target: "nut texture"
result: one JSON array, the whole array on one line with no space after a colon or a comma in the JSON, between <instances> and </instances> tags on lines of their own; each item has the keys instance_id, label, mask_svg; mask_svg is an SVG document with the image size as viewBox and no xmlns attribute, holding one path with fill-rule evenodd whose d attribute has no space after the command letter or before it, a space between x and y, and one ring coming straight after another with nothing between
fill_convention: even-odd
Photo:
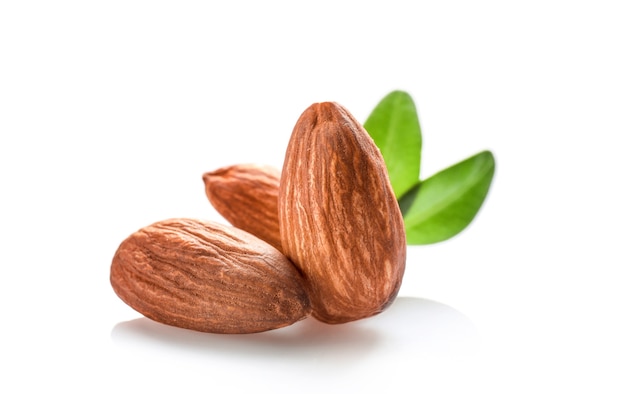
<instances>
[{"instance_id":1,"label":"nut texture","mask_svg":"<svg viewBox=\"0 0 626 394\"><path fill-rule=\"evenodd\" d=\"M336 103L325 102L314 104L304 111L295 126L287 149L279 191L279 221L283 251L303 273L308 284L313 316L326 323L342 323L367 317L380 313L394 300L399 290L404 272L406 256L406 240L402 216L390 183L382 155L365 130L345 108Z\"/></svg>"},{"instance_id":2,"label":"nut texture","mask_svg":"<svg viewBox=\"0 0 626 394\"><path fill-rule=\"evenodd\" d=\"M310 305L301 275L291 262L277 250L265 242L241 230L220 224L189 219L171 219L152 224L134 233L122 242L115 254L112 263L110 280L115 293L127 304L150 319L170 325L199 331L217 333L249 333L265 331L289 325L306 317L310 312Z\"/></svg>"},{"instance_id":3,"label":"nut texture","mask_svg":"<svg viewBox=\"0 0 626 394\"><path fill-rule=\"evenodd\" d=\"M278 193L280 178L280 171L270 166L250 164L237 164L205 173L203 177L207 197L213 206L229 223L254 235L267 242L276 248L282 250L278 220Z\"/></svg>"}]
</instances>

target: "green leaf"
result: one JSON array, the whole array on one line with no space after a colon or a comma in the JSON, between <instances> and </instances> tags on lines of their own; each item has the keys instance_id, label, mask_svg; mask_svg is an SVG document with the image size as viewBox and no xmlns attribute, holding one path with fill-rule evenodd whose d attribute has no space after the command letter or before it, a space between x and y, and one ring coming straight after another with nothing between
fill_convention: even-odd
<instances>
[{"instance_id":1,"label":"green leaf","mask_svg":"<svg viewBox=\"0 0 626 394\"><path fill-rule=\"evenodd\" d=\"M484 151L452 166L432 176L416 186L399 201L404 220L408 244L413 245L431 244L449 239L459 233L471 223L486 198L495 170L495 160L492 153L488 151Z\"/></svg>"},{"instance_id":2,"label":"green leaf","mask_svg":"<svg viewBox=\"0 0 626 394\"><path fill-rule=\"evenodd\" d=\"M398 199L419 183L419 178L422 142L421 131L416 108L412 99L408 93L401 91L393 91L383 98L374 109L363 125L382 153L396 198Z\"/></svg>"}]
</instances>

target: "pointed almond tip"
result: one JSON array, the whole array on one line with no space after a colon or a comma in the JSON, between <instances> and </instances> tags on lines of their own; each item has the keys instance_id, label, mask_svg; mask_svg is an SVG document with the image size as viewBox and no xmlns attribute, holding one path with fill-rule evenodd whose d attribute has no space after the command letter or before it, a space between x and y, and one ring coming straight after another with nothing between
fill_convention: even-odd
<instances>
[{"instance_id":1,"label":"pointed almond tip","mask_svg":"<svg viewBox=\"0 0 626 394\"><path fill-rule=\"evenodd\" d=\"M320 109L327 110L331 110L340 106L338 103L330 101L325 101L327 102L320 102L319 105Z\"/></svg>"},{"instance_id":2,"label":"pointed almond tip","mask_svg":"<svg viewBox=\"0 0 626 394\"><path fill-rule=\"evenodd\" d=\"M341 105L336 102L332 101L322 101L324 102L319 102L312 104L309 108L319 113L324 113L333 112L344 108Z\"/></svg>"},{"instance_id":3,"label":"pointed almond tip","mask_svg":"<svg viewBox=\"0 0 626 394\"><path fill-rule=\"evenodd\" d=\"M214 170L212 171L205 172L202 177L205 182L207 182L216 178L219 177L223 176L229 172L235 166L225 166L227 167L222 167Z\"/></svg>"},{"instance_id":4,"label":"pointed almond tip","mask_svg":"<svg viewBox=\"0 0 626 394\"><path fill-rule=\"evenodd\" d=\"M206 184L210 182L212 177L214 176L213 173L209 172L207 172L202 175L203 182Z\"/></svg>"},{"instance_id":5,"label":"pointed almond tip","mask_svg":"<svg viewBox=\"0 0 626 394\"><path fill-rule=\"evenodd\" d=\"M310 105L302 114L298 122L307 122L312 126L322 122L332 122L342 118L346 118L346 114L350 114L348 110L336 102L328 101L317 102Z\"/></svg>"}]
</instances>

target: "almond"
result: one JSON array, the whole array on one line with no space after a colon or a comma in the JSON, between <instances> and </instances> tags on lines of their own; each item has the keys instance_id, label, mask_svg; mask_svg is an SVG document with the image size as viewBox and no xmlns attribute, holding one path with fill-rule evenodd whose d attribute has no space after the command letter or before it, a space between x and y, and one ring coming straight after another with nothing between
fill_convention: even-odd
<instances>
[{"instance_id":1,"label":"almond","mask_svg":"<svg viewBox=\"0 0 626 394\"><path fill-rule=\"evenodd\" d=\"M313 316L326 323L342 323L372 316L381 312L394 300L399 290L404 272L406 255L406 240L402 216L393 192L381 153L365 130L345 108L335 102L315 103L304 111L296 123L287 148L278 197L279 224L283 251L302 272L308 284Z\"/></svg>"},{"instance_id":2,"label":"almond","mask_svg":"<svg viewBox=\"0 0 626 394\"><path fill-rule=\"evenodd\" d=\"M237 164L205 173L203 177L207 197L213 206L229 223L254 235L281 250L280 232L278 222L278 192L280 177L280 171L273 167L265 165L247 164Z\"/></svg>"},{"instance_id":3,"label":"almond","mask_svg":"<svg viewBox=\"0 0 626 394\"><path fill-rule=\"evenodd\" d=\"M113 289L124 302L148 318L166 324L198 331L217 333L255 333L287 326L306 317L310 312L310 304L301 275L289 260L269 244L239 229L217 223L188 219L171 219L152 224L137 231L122 242L115 254L112 262L110 278Z\"/></svg>"}]
</instances>

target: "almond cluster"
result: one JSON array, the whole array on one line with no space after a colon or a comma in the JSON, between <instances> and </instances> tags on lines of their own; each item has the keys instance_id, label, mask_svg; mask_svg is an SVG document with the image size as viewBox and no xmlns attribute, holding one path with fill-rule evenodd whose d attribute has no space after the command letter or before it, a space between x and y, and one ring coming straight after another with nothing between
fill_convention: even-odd
<instances>
[{"instance_id":1,"label":"almond cluster","mask_svg":"<svg viewBox=\"0 0 626 394\"><path fill-rule=\"evenodd\" d=\"M217 333L254 333L288 326L311 315L318 320L330 324L344 323L377 315L393 302L400 288L405 267L406 241L402 216L393 192L381 153L358 121L342 106L333 102L314 103L302 113L294 128L287 148L282 172L267 166L243 164L221 168L203 175L206 194L211 204L232 226L193 219L169 219L147 226L132 234L121 243L113 258L110 278L113 289L124 302L148 318L165 324L199 331Z\"/></svg>"}]
</instances>

